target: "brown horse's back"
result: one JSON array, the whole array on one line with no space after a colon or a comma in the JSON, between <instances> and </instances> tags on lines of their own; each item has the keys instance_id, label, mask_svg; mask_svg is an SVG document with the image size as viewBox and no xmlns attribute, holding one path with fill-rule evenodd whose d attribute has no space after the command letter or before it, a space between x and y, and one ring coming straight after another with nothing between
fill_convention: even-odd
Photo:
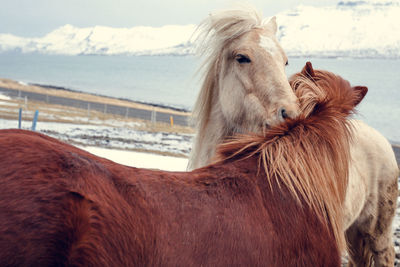
<instances>
[{"instance_id":1,"label":"brown horse's back","mask_svg":"<svg viewBox=\"0 0 400 267\"><path fill-rule=\"evenodd\" d=\"M249 159L232 163L214 165L187 173L174 173L126 167L98 157L49 137L37 133L18 130L0 130L0 266L146 266L233 266L340 266L339 252L330 230L306 206L300 207L291 194L272 183L273 190L256 169L257 160Z\"/></svg>"},{"instance_id":2,"label":"brown horse's back","mask_svg":"<svg viewBox=\"0 0 400 267\"><path fill-rule=\"evenodd\" d=\"M102 159L46 136L32 132L13 130L1 130L0 135L0 208L0 266L61 266L65 265L100 266L130 266L143 263L142 252L144 246L136 234L126 235L133 230L143 234L140 212L138 210L135 218L130 211L136 207L129 206L113 185L116 181L107 166L113 166L112 162Z\"/></svg>"}]
</instances>

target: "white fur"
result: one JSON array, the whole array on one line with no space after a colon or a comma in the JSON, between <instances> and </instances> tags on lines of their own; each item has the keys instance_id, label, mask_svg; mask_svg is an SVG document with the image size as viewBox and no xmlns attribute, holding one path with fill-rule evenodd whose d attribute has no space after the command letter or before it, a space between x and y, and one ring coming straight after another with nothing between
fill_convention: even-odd
<instances>
[{"instance_id":1,"label":"white fur","mask_svg":"<svg viewBox=\"0 0 400 267\"><path fill-rule=\"evenodd\" d=\"M278 49L276 43L270 38L266 36L262 35L260 35L260 41L259 43L260 47L261 47L267 51L267 53L271 54L273 57L278 51Z\"/></svg>"},{"instance_id":2,"label":"white fur","mask_svg":"<svg viewBox=\"0 0 400 267\"><path fill-rule=\"evenodd\" d=\"M387 140L377 131L361 121L356 120L352 120L353 129L353 137L350 149L350 153L352 160L349 171L349 183L346 194L345 205L345 223L349 244L349 249L355 252L354 259L350 261L351 266L367 266L369 255L373 256L375 262L375 266L393 266L394 262L394 249L392 239L392 223L395 213L398 192L397 185L397 180L399 172L396 160L391 146ZM361 247L365 247L369 254L366 255L362 250L356 250Z\"/></svg>"},{"instance_id":3,"label":"white fur","mask_svg":"<svg viewBox=\"0 0 400 267\"><path fill-rule=\"evenodd\" d=\"M288 82L284 69L286 61L286 55L276 40L276 23L275 18L264 24L259 13L254 8L242 8L214 13L201 24L202 33L199 38L201 42L200 47L206 62L203 66L205 72L204 81L193 111L193 115L196 120L196 135L188 165L188 169L198 168L209 163L214 155L217 144L221 143L225 138L239 132L259 132L267 126L272 126L282 122L283 118L280 110L284 108L289 117L294 117L299 113L298 101ZM241 64L237 62L235 57L240 54L248 56L252 62ZM274 52L274 56L264 52L266 48ZM275 44L274 48L271 43Z\"/></svg>"}]
</instances>

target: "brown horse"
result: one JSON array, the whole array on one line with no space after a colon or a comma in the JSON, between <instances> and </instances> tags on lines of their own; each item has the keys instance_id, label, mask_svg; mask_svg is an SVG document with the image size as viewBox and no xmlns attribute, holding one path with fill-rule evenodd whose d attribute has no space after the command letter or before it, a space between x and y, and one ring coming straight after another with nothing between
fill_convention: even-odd
<instances>
[{"instance_id":1,"label":"brown horse","mask_svg":"<svg viewBox=\"0 0 400 267\"><path fill-rule=\"evenodd\" d=\"M264 136L248 135L237 137L219 147L216 163L190 172L168 172L126 167L96 156L38 133L20 130L1 130L0 136L0 266L234 266L339 266L341 250L344 244L340 204L344 199L347 180L350 130L346 119L365 94L365 88L352 87L337 76L331 76L326 87L319 88L312 84L297 90L303 112L298 119L290 119L285 123L270 129Z\"/></svg>"}]
</instances>

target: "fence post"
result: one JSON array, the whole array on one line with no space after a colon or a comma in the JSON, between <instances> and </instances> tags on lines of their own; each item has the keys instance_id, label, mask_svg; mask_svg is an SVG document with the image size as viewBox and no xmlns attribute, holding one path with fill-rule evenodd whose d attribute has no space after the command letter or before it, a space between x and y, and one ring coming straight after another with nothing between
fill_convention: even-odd
<instances>
[{"instance_id":1,"label":"fence post","mask_svg":"<svg viewBox=\"0 0 400 267\"><path fill-rule=\"evenodd\" d=\"M156 122L156 110L153 108L151 115L151 120L152 124L155 124Z\"/></svg>"},{"instance_id":2,"label":"fence post","mask_svg":"<svg viewBox=\"0 0 400 267\"><path fill-rule=\"evenodd\" d=\"M36 127L38 116L39 111L37 110L36 109L34 116L32 124L32 131L35 131L36 129Z\"/></svg>"},{"instance_id":3,"label":"fence post","mask_svg":"<svg viewBox=\"0 0 400 267\"><path fill-rule=\"evenodd\" d=\"M126 107L125 119L126 118L128 118L129 111L129 107Z\"/></svg>"},{"instance_id":4,"label":"fence post","mask_svg":"<svg viewBox=\"0 0 400 267\"><path fill-rule=\"evenodd\" d=\"M18 124L18 128L21 129L22 125L21 126L22 122L22 108L19 108L19 115Z\"/></svg>"},{"instance_id":5,"label":"fence post","mask_svg":"<svg viewBox=\"0 0 400 267\"><path fill-rule=\"evenodd\" d=\"M171 127L174 125L174 121L173 116L170 116L170 121Z\"/></svg>"}]
</instances>

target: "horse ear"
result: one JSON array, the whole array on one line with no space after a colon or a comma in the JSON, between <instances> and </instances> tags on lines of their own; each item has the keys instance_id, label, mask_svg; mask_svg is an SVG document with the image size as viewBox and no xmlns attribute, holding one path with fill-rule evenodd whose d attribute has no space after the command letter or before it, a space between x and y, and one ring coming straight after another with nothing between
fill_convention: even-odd
<instances>
[{"instance_id":1,"label":"horse ear","mask_svg":"<svg viewBox=\"0 0 400 267\"><path fill-rule=\"evenodd\" d=\"M310 61L306 62L306 64L303 68L301 72L301 74L302 74L307 77L312 79L316 76L312 65Z\"/></svg>"},{"instance_id":2,"label":"horse ear","mask_svg":"<svg viewBox=\"0 0 400 267\"><path fill-rule=\"evenodd\" d=\"M355 93L356 97L354 102L354 106L358 105L363 99L367 93L368 92L368 88L364 86L354 86L353 89Z\"/></svg>"},{"instance_id":3,"label":"horse ear","mask_svg":"<svg viewBox=\"0 0 400 267\"><path fill-rule=\"evenodd\" d=\"M266 29L270 29L275 35L277 31L277 27L276 18L274 15L268 22L265 26Z\"/></svg>"}]
</instances>

